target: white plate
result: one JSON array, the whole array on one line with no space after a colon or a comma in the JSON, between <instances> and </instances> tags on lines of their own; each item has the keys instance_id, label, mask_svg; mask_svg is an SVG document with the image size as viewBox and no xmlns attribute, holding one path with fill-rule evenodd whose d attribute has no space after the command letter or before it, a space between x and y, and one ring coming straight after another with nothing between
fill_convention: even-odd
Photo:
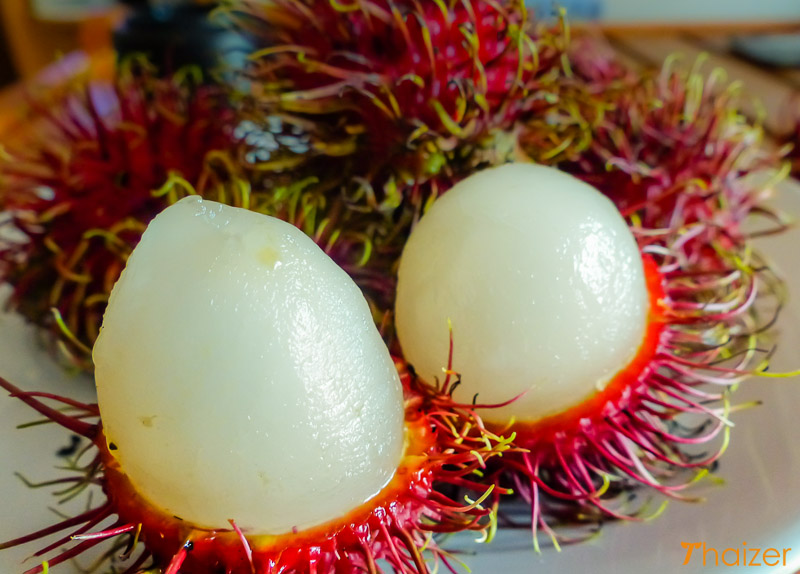
<instances>
[{"instance_id":1,"label":"white plate","mask_svg":"<svg viewBox=\"0 0 800 574\"><path fill-rule=\"evenodd\" d=\"M750 573L755 571L788 574L800 568L800 381L757 379L748 381L736 395L737 403L759 398L764 405L736 414L732 445L723 458L717 474L726 481L723 485L702 487L708 501L702 504L672 503L658 520L643 524L612 524L605 527L600 537L588 543L565 547L560 554L550 549L537 556L530 548L530 534L524 531L501 531L496 541L463 558L476 574L501 570L506 574L536 573L541 574L590 572L594 574L644 573ZM69 436L51 425L16 431L14 426L37 418L18 401L0 397L0 540L6 540L51 524L56 516L47 508L56 502L46 489L30 490L13 475L16 470L35 480L45 480L57 476L55 450L69 443ZM23 388L67 393L81 400L92 400L91 385L80 379L69 380L36 345L33 332L16 317L0 315L0 374ZM791 370L800 367L800 229L758 242L760 247L773 261L796 295L784 311L780 323L780 346L773 363L772 371ZM704 566L697 550L688 565L683 565L687 553L680 543L703 543L722 551L728 548L741 549L744 541L749 548L788 548L786 566L768 567ZM17 574L35 565L37 561L20 562L41 545L33 544L0 552L0 572ZM800 184L786 184L777 203L789 213L800 214ZM72 564L56 568L53 574L75 574L80 570ZM69 512L80 510L85 500L71 504Z\"/></svg>"}]
</instances>

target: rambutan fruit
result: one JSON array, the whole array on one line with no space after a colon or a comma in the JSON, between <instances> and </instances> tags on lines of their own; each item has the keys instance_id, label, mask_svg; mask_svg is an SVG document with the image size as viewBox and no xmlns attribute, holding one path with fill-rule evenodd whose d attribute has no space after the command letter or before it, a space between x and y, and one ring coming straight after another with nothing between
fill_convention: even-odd
<instances>
[{"instance_id":1,"label":"rambutan fruit","mask_svg":"<svg viewBox=\"0 0 800 574\"><path fill-rule=\"evenodd\" d=\"M363 209L352 209L352 201L325 193L342 182L336 166L306 165L312 147L321 145L312 124L270 117L260 126L247 119L249 106L223 87L202 84L190 68L167 78L157 76L144 59L128 59L123 62L112 84L81 77L31 100L38 123L33 140L18 149L3 149L0 159L0 199L8 217L3 224L8 231L0 248L0 276L15 288L8 304L49 333L48 342L69 365L88 372L93 368L90 355L110 291L148 222L159 212L186 195L195 194L283 219L302 229L358 281L375 305L378 321L393 299L393 291L373 268L386 263L383 251L373 248L377 227L383 235L393 261L399 251L401 234L392 231L392 222L365 215Z\"/></svg>"},{"instance_id":2,"label":"rambutan fruit","mask_svg":"<svg viewBox=\"0 0 800 574\"><path fill-rule=\"evenodd\" d=\"M572 35L568 50L569 76L576 77L582 80L589 91L596 93L602 88L623 81L634 81L638 74L624 61L620 59L619 52L614 49L602 33L584 30L580 33Z\"/></svg>"},{"instance_id":3,"label":"rambutan fruit","mask_svg":"<svg viewBox=\"0 0 800 574\"><path fill-rule=\"evenodd\" d=\"M523 158L545 165L562 165L581 159L584 154L591 153L595 133L599 127L607 125L607 116L615 111L619 100L624 98L627 90L639 81L640 75L622 62L603 39L584 33L571 35L564 61L566 71L551 88L551 100L554 104L543 114L527 114L517 119L514 130L517 162Z\"/></svg>"},{"instance_id":4,"label":"rambutan fruit","mask_svg":"<svg viewBox=\"0 0 800 574\"><path fill-rule=\"evenodd\" d=\"M332 134L338 133L343 146L334 146L331 155L349 156L355 174L369 182L380 207L391 212L409 194L417 205L425 201L432 192L449 186L453 172L470 173L484 157L470 152L488 147L496 154L496 132L505 133L523 113L541 113L552 105L550 86L560 77L565 40L563 30L530 23L523 1L514 0L484 2L453 0L422 2L415 0L358 0L344 4L331 0L282 0L248 1L230 0L219 10L262 45L250 58L252 65L246 72L253 85L255 101L264 114L302 117L324 126ZM430 180L433 190L424 186Z\"/></svg>"},{"instance_id":5,"label":"rambutan fruit","mask_svg":"<svg viewBox=\"0 0 800 574\"><path fill-rule=\"evenodd\" d=\"M70 546L25 574L45 571L108 539L127 537L133 562L122 567L131 573L147 568L170 574L336 573L381 572L380 560L405 574L429 572L425 549L435 562L451 563L431 538L434 532L483 531L491 526L490 513L477 499L459 503L432 489L437 484L471 488L486 497L491 489L477 484L472 477L491 457L509 448L502 440L484 429L479 417L414 378L400 361L393 360L374 326L366 303L355 283L302 232L283 221L198 198L185 198L162 212L149 225L112 292L95 349L98 406L59 399L74 410L70 415L44 404L40 393L26 393L0 378L0 385L53 421L90 440L98 452L82 480L100 482L107 500L87 512L0 546L9 547L69 529L71 533L36 553L40 557L71 541ZM99 416L95 425L84 419Z\"/></svg>"},{"instance_id":6,"label":"rambutan fruit","mask_svg":"<svg viewBox=\"0 0 800 574\"><path fill-rule=\"evenodd\" d=\"M729 439L729 390L750 375L761 373L766 366L762 343L770 320L761 316L763 300L779 293L779 283L741 238L732 250L719 247L712 267L694 257L692 239L704 227L682 223L657 229L628 226L614 204L594 188L565 173L542 166L520 164L485 170L461 182L434 203L409 237L400 263L396 316L397 333L406 361L429 383L445 375L458 378L448 392L479 409L488 428L499 434L513 433L514 451L497 460L485 475L487 482L510 485L530 503L533 531L543 529L555 538L551 522L596 521L606 518L639 518L644 506L630 506L624 493L642 486L676 499L721 456Z\"/></svg>"},{"instance_id":7,"label":"rambutan fruit","mask_svg":"<svg viewBox=\"0 0 800 574\"><path fill-rule=\"evenodd\" d=\"M171 178L190 183L200 193L215 193L228 181L220 182L215 169L206 162L209 153L231 147L234 114L220 88L200 84L188 70L169 78L159 78L142 59L130 59L122 64L112 84L80 78L61 89L32 98L32 106L43 127L36 130L37 137L20 149L4 149L0 159L1 202L6 214L5 227L16 232L5 236L0 251L0 276L15 288L8 305L51 332L67 360L81 369L90 368L90 348L96 339L107 297L127 258L148 222L173 199L154 193Z\"/></svg>"},{"instance_id":8,"label":"rambutan fruit","mask_svg":"<svg viewBox=\"0 0 800 574\"><path fill-rule=\"evenodd\" d=\"M615 494L643 485L674 497L718 458L727 442L727 388L764 366L759 361L764 324L756 307L762 295L775 288L768 270L752 253L740 223L759 209L766 187L750 178L753 172L774 166L774 158L758 147L759 129L740 118L729 91L721 94L697 84L699 77L666 70L639 80L613 68L596 74L591 60L570 69L563 55L564 30L531 32L522 3L357 1L347 7L332 0L229 2L224 9L237 23L262 38L266 47L253 55L254 110L222 136L246 145L211 155L225 173L249 172L230 187L253 210L277 216L308 233L366 292L375 291L375 315L391 307L396 260L414 221L433 204L412 236L410 246L440 205L455 204L467 180L438 199L452 184L482 166L502 163L521 154L545 164L557 164L610 197L621 214L589 192L613 222L588 220L573 225L583 231L570 250L554 250L561 270L532 286L502 273L534 265L552 237L545 235L488 250L482 238L458 261L446 254L431 262L432 248L422 257L428 279L411 281L413 307L432 300L422 316L439 321L436 328L423 326L401 336L406 358L398 361L406 404L406 445L402 458L375 468L399 468L379 493L350 511L337 511L298 522L298 532L286 537L285 525L252 528L236 516L184 519L187 513L143 490L109 427L84 423L83 417L99 415L96 406L68 403L80 411L71 419L45 407L34 394L1 384L74 432L90 437L99 451L91 480L101 482L111 502L39 534L76 527L79 542L52 562L62 561L105 538L129 534L147 549L133 571L151 557L167 573L250 572L274 568L297 572L376 571L375 559L383 557L401 572L425 572L419 549L430 544L429 532L486 528L489 510L469 503L465 506L431 490L432 483L465 486L479 490L470 474L487 463L484 484L494 485L493 505L509 483L531 504L533 528L550 531L552 521L587 516L637 517ZM487 223L500 226L493 239L507 240L528 227L560 233L583 204L560 189L565 175L553 176L548 209L569 205L569 215L531 206L537 195L487 201L485 211L453 220L450 233L434 233L425 247L469 240L469 233ZM478 317L485 332L504 342L490 355L482 345L462 351L464 330L450 303L468 307L474 315L483 287L500 298ZM527 338L523 320L514 316L513 296L535 296L550 316L527 320L531 325L557 318L546 344ZM580 389L542 395L530 391L526 373L575 374ZM184 173L152 183L169 201L195 188L203 195L208 161L196 179ZM475 376L461 363L474 360L485 368L492 389L513 379L502 368L522 373L522 386L500 387L501 394L471 386ZM532 361L533 350L565 338L572 346L551 355L559 364ZM162 415L144 414L128 426L150 428ZM510 446L499 435L516 433L511 448L500 463L490 456ZM476 254L502 268L475 273ZM102 520L117 515L113 527L84 536ZM407 348L438 353L426 363ZM187 335L191 351L200 338L200 330ZM261 254L266 265L281 261L270 252ZM463 406L449 397L455 393L468 399ZM444 366L445 383L432 385ZM315 500L304 512L326 507ZM82 332L68 321L62 331ZM685 413L704 421L684 423ZM501 189L502 176L487 187ZM590 325L603 331L584 336ZM476 412L490 420L488 431ZM713 451L697 457L694 448ZM490 322L507 313L499 326Z\"/></svg>"},{"instance_id":9,"label":"rambutan fruit","mask_svg":"<svg viewBox=\"0 0 800 574\"><path fill-rule=\"evenodd\" d=\"M717 69L707 75L701 71L702 60L690 71L684 71L670 59L660 71L647 71L596 90L589 82L584 89L586 96L600 100L596 107L603 112L586 120L589 144L576 153L573 149L551 161L553 143L547 142L548 130L537 124L531 130L522 122L520 126L520 147L532 160L553 164L591 184L610 198L632 225L652 229L687 226L703 229L689 240L696 252L713 250L716 245L728 250L743 234L742 223L750 213L764 213L780 225L780 218L764 211L763 202L771 192L771 185L788 166L781 166L779 154L765 144L762 126L750 122L742 112L739 86L725 82L724 71ZM557 125L564 116L553 116L554 131L559 131Z\"/></svg>"},{"instance_id":10,"label":"rambutan fruit","mask_svg":"<svg viewBox=\"0 0 800 574\"><path fill-rule=\"evenodd\" d=\"M308 2L228 2L221 10L268 46L253 56L254 97L236 97L235 109L221 89L194 86L185 72L171 79L157 79L144 65L123 68L113 88L81 86L51 111L41 110L55 128L40 143L7 158L4 170L5 208L19 215L10 223L23 232L26 242L6 244L1 252L5 276L15 289L12 305L53 333L59 349L74 365L90 371L89 354L110 289L147 222L164 207L190 192L290 220L312 237L358 282L372 303L376 320L381 322L394 303L394 267L410 228L429 202L476 168L501 163L517 157L516 118L540 116L553 107L568 37L565 25L555 30L529 22L522 2L364 3L355 11L328 0ZM340 81L344 72L374 80L353 83L340 94L316 88ZM314 26L327 30L327 34L307 34ZM188 139L190 146L175 143L177 137Z\"/></svg>"}]
</instances>

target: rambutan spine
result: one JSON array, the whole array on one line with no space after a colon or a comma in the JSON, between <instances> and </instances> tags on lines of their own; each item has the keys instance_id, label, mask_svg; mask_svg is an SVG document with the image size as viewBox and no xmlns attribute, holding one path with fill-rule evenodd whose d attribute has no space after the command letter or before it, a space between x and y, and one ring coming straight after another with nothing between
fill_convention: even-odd
<instances>
[{"instance_id":1,"label":"rambutan spine","mask_svg":"<svg viewBox=\"0 0 800 574\"><path fill-rule=\"evenodd\" d=\"M432 537L436 533L473 531L487 538L496 524L492 509L481 503L494 493L509 493L503 487L487 487L476 478L490 459L510 451L509 441L488 431L470 406L456 405L447 393L425 385L410 372L399 358L396 363L406 394L406 422L411 442L397 475L380 495L338 522L284 535L248 538L231 519L229 530L207 531L196 529L158 511L137 494L115 463L100 423L86 423L84 417L98 417L97 405L81 403L48 394L25 392L0 377L0 386L50 420L90 440L96 451L91 462L79 471L79 476L57 480L99 484L108 498L100 505L46 528L1 544L0 549L28 543L67 529L69 534L37 551L34 556L42 557L64 545L68 546L47 561L28 570L24 574L38 574L60 564L101 543L111 541L117 553L124 548L125 573L139 572L141 568L160 568L166 572L203 574L219 567L236 574L278 570L297 573L380 572L379 560L387 561L396 572L422 574L436 569L438 563L455 573L454 558L437 546ZM470 491L478 495L461 502L432 488L436 485L456 487L460 492ZM67 415L40 400L56 400L75 409ZM97 531L93 529L116 516L110 524Z\"/></svg>"},{"instance_id":2,"label":"rambutan spine","mask_svg":"<svg viewBox=\"0 0 800 574\"><path fill-rule=\"evenodd\" d=\"M197 78L185 71L168 78L157 78L145 60L124 61L112 86L80 78L62 92L41 96L55 98L55 105L35 108L48 127L28 149L5 151L0 160L0 181L3 185L2 204L10 215L2 224L12 232L0 246L0 275L15 288L8 305L46 329L52 349L74 369L92 371L90 356L110 290L151 218L184 196L197 194L287 220L307 233L363 285L368 295L375 300L376 318L391 304L391 288L375 269L377 264L388 266L384 249L374 248L375 240L388 235L388 246L403 239L391 221L378 221L349 199L325 193L330 181L320 181L321 173L248 162L247 154L262 153L258 143L267 137L234 111L223 88L196 84ZM268 124L273 130L297 141L296 126L274 117ZM290 152L296 144L280 139L276 153Z\"/></svg>"},{"instance_id":3,"label":"rambutan spine","mask_svg":"<svg viewBox=\"0 0 800 574\"><path fill-rule=\"evenodd\" d=\"M338 130L342 141L354 142L347 155L354 174L371 182L373 195L382 209L391 212L408 193L419 210L428 190L419 188L431 180L434 188L446 189L454 171L466 174L487 158L479 151L495 132L509 130L523 113L543 113L552 106L552 86L562 76L563 55L568 38L564 25L558 30L531 22L523 2L515 0L497 2L360 0L348 6L329 0L306 0L299 2L272 0L265 2L225 2L219 11L264 45L251 56L252 65L246 73L254 83L254 103L263 115L281 115L309 119L328 130L330 138Z\"/></svg>"},{"instance_id":4,"label":"rambutan spine","mask_svg":"<svg viewBox=\"0 0 800 574\"><path fill-rule=\"evenodd\" d=\"M763 376L770 354L771 327L783 303L783 284L751 249L748 238L738 238L734 249L717 252L710 269L708 257L695 258L683 249L691 249L688 239L702 223L691 226L659 230L634 228L647 259L651 312L647 336L635 359L608 387L609 396L598 394L598 404L580 405L573 410L532 424L514 423L495 432L516 432L511 453L493 464L486 480L511 487L530 504L535 547L539 550L537 533L542 531L558 545L560 535L557 526L597 523L607 518L640 520L655 516L663 510L664 502L651 516L647 516L652 492L676 500L697 500L685 491L713 468L728 446L732 424L728 416L738 407L731 405L731 391L747 378ZM628 494L638 491L637 503L631 506Z\"/></svg>"},{"instance_id":5,"label":"rambutan spine","mask_svg":"<svg viewBox=\"0 0 800 574\"><path fill-rule=\"evenodd\" d=\"M48 127L39 131L39 141L19 150L7 150L0 161L0 177L3 183L2 206L11 216L4 224L16 232L14 240L4 239L0 254L3 278L15 287L9 305L52 332L67 360L82 370L90 367L88 350L96 337L106 298L127 257L150 219L164 207L164 200L151 194L172 173L202 186L213 178L204 162L207 151L230 147L233 115L219 88L198 83L191 73L185 71L168 78L158 78L145 60L136 58L121 63L117 76L110 85L78 78L62 92L33 99L31 106ZM55 97L55 103L43 100Z\"/></svg>"}]
</instances>

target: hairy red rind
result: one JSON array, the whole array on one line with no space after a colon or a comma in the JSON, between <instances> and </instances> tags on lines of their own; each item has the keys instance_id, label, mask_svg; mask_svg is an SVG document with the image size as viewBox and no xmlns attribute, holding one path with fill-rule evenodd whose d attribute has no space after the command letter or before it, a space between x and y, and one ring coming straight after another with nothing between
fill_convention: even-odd
<instances>
[{"instance_id":1,"label":"hairy red rind","mask_svg":"<svg viewBox=\"0 0 800 574\"><path fill-rule=\"evenodd\" d=\"M133 572L148 560L170 574L246 574L276 572L305 574L379 572L377 561L387 561L396 572L412 574L428 573L428 561L440 562L452 570L451 558L433 542L432 533L470 531L483 532L490 526L492 510L474 502L460 502L434 490L434 486L452 485L487 495L487 486L477 483L475 472L485 466L485 461L509 449L504 441L484 429L474 411L454 405L448 395L426 386L409 373L402 361L396 361L405 388L407 449L394 478L378 495L340 519L312 528L277 536L249 536L238 528L232 516L229 529L211 530L197 528L176 517L165 514L138 493L114 458L115 446L106 444L101 425L83 422L84 416L98 416L97 405L74 405L80 413L69 416L46 405L33 393L27 393L0 378L0 386L51 420L90 439L97 450L88 480L99 480L107 498L99 507L43 530L5 543L2 548L30 542L52 533L73 529L66 537L36 554L44 555L73 539L73 544L47 561L53 567L104 541L128 536L132 547L141 542L144 548L128 571ZM100 531L91 531L96 525L115 516L112 525ZM28 570L26 574L43 572L41 565Z\"/></svg>"}]
</instances>

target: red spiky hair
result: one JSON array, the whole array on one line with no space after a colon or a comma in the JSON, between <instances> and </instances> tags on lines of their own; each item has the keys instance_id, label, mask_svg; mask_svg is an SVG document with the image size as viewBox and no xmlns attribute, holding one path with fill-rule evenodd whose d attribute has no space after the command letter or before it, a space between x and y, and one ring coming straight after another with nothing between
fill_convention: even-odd
<instances>
[{"instance_id":1,"label":"red spiky hair","mask_svg":"<svg viewBox=\"0 0 800 574\"><path fill-rule=\"evenodd\" d=\"M587 134L587 146L566 145L555 154L545 128L536 120L521 127L520 146L532 159L554 164L591 184L612 199L626 218L646 228L676 227L703 221L705 234L694 239L696 245L715 246L727 236L741 236L741 224L750 213L763 211L761 204L771 192L771 182L751 177L756 172L768 173L780 167L780 157L763 144L763 131L760 125L749 122L741 112L739 87L724 82L724 72L718 69L706 75L700 71L701 60L687 73L670 58L660 71L628 76L599 89L590 81L583 90L585 101L594 101L594 108L603 112L589 117L563 114L555 115L551 124L553 131L563 133L582 120Z\"/></svg>"},{"instance_id":2,"label":"red spiky hair","mask_svg":"<svg viewBox=\"0 0 800 574\"><path fill-rule=\"evenodd\" d=\"M9 304L34 322L52 330L69 360L81 368L90 367L89 350L97 335L108 294L147 223L169 203L155 192L172 176L191 183L202 191L215 184L215 174L205 163L209 151L230 147L233 115L219 88L201 85L189 70L168 78L159 78L143 60L130 60L122 64L112 84L76 78L66 88L31 99L35 114L45 125L35 141L18 150L5 150L0 158L0 201L10 217L3 224L23 233L19 241L4 240L0 248L0 275L15 288Z\"/></svg>"},{"instance_id":3,"label":"red spiky hair","mask_svg":"<svg viewBox=\"0 0 800 574\"><path fill-rule=\"evenodd\" d=\"M90 462L77 470L75 475L56 480L53 484L100 484L107 500L86 512L20 538L0 544L0 550L40 539L69 529L68 534L33 554L40 558L57 551L50 560L27 570L24 574L40 574L106 541L114 544L108 556L125 550L124 574L155 570L169 574L251 574L255 572L284 572L288 574L347 574L383 572L379 561L386 561L397 574L426 574L441 564L455 574L453 558L433 541L433 534L472 531L490 537L495 524L493 512L480 504L493 490L475 480L488 460L509 450L508 442L488 431L470 406L456 405L448 394L422 384L399 359L395 362L404 388L407 438L407 450L393 479L380 493L342 518L306 530L275 536L248 536L231 519L229 528L215 530L201 529L165 513L139 495L112 454L115 446L107 444L100 422L94 424L84 419L99 417L99 407L48 394L23 391L0 377L0 387L69 431L89 439L96 451ZM464 488L480 495L461 502L434 489L447 486L451 492ZM58 403L71 412L49 406L44 400Z\"/></svg>"},{"instance_id":4,"label":"red spiky hair","mask_svg":"<svg viewBox=\"0 0 800 574\"><path fill-rule=\"evenodd\" d=\"M757 257L740 252L725 259L728 265L713 272L701 272L690 266L682 267L685 233L672 230L664 234L668 248L654 250L644 259L651 301L646 336L634 359L601 392L569 410L532 423L515 422L503 427L490 426L496 433L513 433L513 451L494 463L486 474L488 482L511 487L530 504L535 546L538 550L537 532L542 529L557 545L561 536L553 526L598 524L608 519L648 519L658 515L664 504L651 508L653 492L678 500L697 500L685 490L712 469L727 447L731 425L730 393L737 384L754 375L764 375L769 355L769 334L765 332L780 305L780 284ZM497 496L495 503L502 510L502 503ZM765 298L772 306L763 308Z\"/></svg>"},{"instance_id":5,"label":"red spiky hair","mask_svg":"<svg viewBox=\"0 0 800 574\"><path fill-rule=\"evenodd\" d=\"M553 31L543 28L534 31L521 0L476 1L472 0L356 0L346 3L329 0L291 0L237 1L226 2L221 10L264 46L251 55L252 66L248 73L254 84L255 99L263 113L307 117L338 132L344 145L334 147L331 154L352 154L357 173L376 186L379 204L391 210L402 200L401 193L412 193L429 178L446 171L449 163L464 162L469 146L477 147L496 130L508 130L522 113L540 113L551 105L549 87L561 74L561 58L566 41L561 30ZM480 160L472 159L467 172Z\"/></svg>"},{"instance_id":6,"label":"red spiky hair","mask_svg":"<svg viewBox=\"0 0 800 574\"><path fill-rule=\"evenodd\" d=\"M245 119L253 112L243 100L235 110L230 93L221 87L201 84L190 68L170 77L157 77L145 60L124 61L113 84L78 77L64 87L46 92L32 100L36 122L33 140L17 150L0 149L0 200L10 216L1 224L14 231L0 243L0 276L15 288L9 305L51 333L48 342L75 368L92 371L90 355L110 291L147 224L157 213L187 194L199 194L215 200L280 218L300 228L357 281L373 304L378 322L392 303L392 283L381 270L390 267L402 246L402 230L408 223L408 217L392 222L349 198L329 193L347 176L336 161L306 164L304 159L327 141L316 137L313 122L296 122L273 116L260 123Z\"/></svg>"}]
</instances>

